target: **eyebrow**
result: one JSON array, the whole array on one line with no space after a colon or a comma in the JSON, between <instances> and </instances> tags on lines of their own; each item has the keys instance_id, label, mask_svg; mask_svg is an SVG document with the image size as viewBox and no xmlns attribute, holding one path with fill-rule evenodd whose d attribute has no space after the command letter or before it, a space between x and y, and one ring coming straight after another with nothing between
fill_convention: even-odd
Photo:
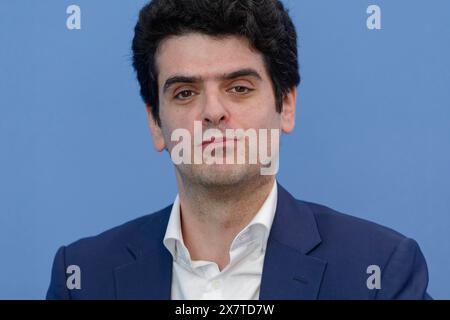
<instances>
[{"instance_id":1,"label":"eyebrow","mask_svg":"<svg viewBox=\"0 0 450 320\"><path fill-rule=\"evenodd\" d=\"M251 68L246 68L238 70L216 77L216 79L221 80L232 80L237 78L250 76L255 78L261 81L262 79L261 75L255 70ZM196 76L174 75L166 80L163 87L164 94L172 85L179 83L197 83L202 81L203 79L202 77Z\"/></svg>"}]
</instances>

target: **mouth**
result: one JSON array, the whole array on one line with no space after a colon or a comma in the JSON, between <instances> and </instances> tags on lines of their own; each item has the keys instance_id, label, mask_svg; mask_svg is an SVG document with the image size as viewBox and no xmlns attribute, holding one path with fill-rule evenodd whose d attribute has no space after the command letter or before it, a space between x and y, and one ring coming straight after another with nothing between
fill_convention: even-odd
<instances>
[{"instance_id":1,"label":"mouth","mask_svg":"<svg viewBox=\"0 0 450 320\"><path fill-rule=\"evenodd\" d=\"M228 143L233 142L233 143L238 141L238 139L236 138L232 139L228 139L225 137L210 137L210 138L203 140L201 145L204 148L209 145L214 144L221 145L225 146Z\"/></svg>"}]
</instances>

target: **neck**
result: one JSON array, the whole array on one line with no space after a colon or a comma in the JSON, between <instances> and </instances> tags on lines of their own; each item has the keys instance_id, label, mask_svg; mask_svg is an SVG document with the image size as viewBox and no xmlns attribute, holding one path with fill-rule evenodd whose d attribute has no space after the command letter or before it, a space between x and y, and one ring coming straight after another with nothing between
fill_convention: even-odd
<instances>
[{"instance_id":1,"label":"neck","mask_svg":"<svg viewBox=\"0 0 450 320\"><path fill-rule=\"evenodd\" d=\"M211 187L206 187L186 182L177 175L177 179L179 191L181 221L183 240L190 254L192 260L203 260L216 262L221 270L229 263L229 252L232 241L243 228L250 223L261 207L268 196L275 182L275 176L260 176L257 180L240 185Z\"/></svg>"}]
</instances>

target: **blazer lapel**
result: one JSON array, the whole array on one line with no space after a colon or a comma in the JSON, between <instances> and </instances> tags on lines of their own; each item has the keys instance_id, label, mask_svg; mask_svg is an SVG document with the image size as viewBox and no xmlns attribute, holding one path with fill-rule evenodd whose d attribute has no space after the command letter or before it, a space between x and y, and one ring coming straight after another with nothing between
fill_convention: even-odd
<instances>
[{"instance_id":1,"label":"blazer lapel","mask_svg":"<svg viewBox=\"0 0 450 320\"><path fill-rule=\"evenodd\" d=\"M163 245L163 240L171 209L171 205L160 212L151 215L149 221L143 225L132 241L128 244L128 250L135 260L130 263L115 268L116 294L117 299L126 300L130 299L139 300L170 300L171 296L172 268L172 257L170 253Z\"/></svg>"},{"instance_id":2,"label":"blazer lapel","mask_svg":"<svg viewBox=\"0 0 450 320\"><path fill-rule=\"evenodd\" d=\"M260 300L281 299L291 300L304 299L317 299L322 279L326 266L326 261L307 255L313 249L320 244L321 240L313 214L307 205L294 199L285 189L278 185L278 197L276 213L268 240L262 275L260 294ZM130 263L115 268L116 295L117 299L156 300L169 300L171 296L172 268L172 257L169 251L162 245L171 210L171 205L161 211L150 216L148 222L143 225L134 238L128 245L128 249L134 260Z\"/></svg>"},{"instance_id":3,"label":"blazer lapel","mask_svg":"<svg viewBox=\"0 0 450 320\"><path fill-rule=\"evenodd\" d=\"M283 188L278 184L278 199L276 212L268 241L262 275L260 294L260 300L274 300L279 299L292 300L305 299L309 300L317 298L324 271L326 267L326 261L307 255L313 249L320 244L321 240L313 213L306 204L295 199Z\"/></svg>"}]
</instances>

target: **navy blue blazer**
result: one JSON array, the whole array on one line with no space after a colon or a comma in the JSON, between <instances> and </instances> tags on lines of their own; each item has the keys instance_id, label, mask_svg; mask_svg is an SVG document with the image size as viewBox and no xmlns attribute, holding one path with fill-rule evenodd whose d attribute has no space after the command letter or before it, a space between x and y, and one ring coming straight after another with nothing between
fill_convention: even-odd
<instances>
[{"instance_id":1,"label":"navy blue blazer","mask_svg":"<svg viewBox=\"0 0 450 320\"><path fill-rule=\"evenodd\" d=\"M294 199L285 189L278 185L278 200L276 212L269 238L263 268L260 291L260 300L275 299L429 299L427 292L428 272L425 260L416 242L388 228L338 212L324 206ZM162 243L171 210L170 206L158 212L137 219L93 237L80 240L68 246L62 247L56 252L47 299L155 299L162 300L171 298L172 256ZM66 280L71 273L65 274L69 265L76 265L81 268L80 289L67 289ZM376 264L380 269L381 288L368 288L367 281L370 276L367 267Z\"/></svg>"}]
</instances>

